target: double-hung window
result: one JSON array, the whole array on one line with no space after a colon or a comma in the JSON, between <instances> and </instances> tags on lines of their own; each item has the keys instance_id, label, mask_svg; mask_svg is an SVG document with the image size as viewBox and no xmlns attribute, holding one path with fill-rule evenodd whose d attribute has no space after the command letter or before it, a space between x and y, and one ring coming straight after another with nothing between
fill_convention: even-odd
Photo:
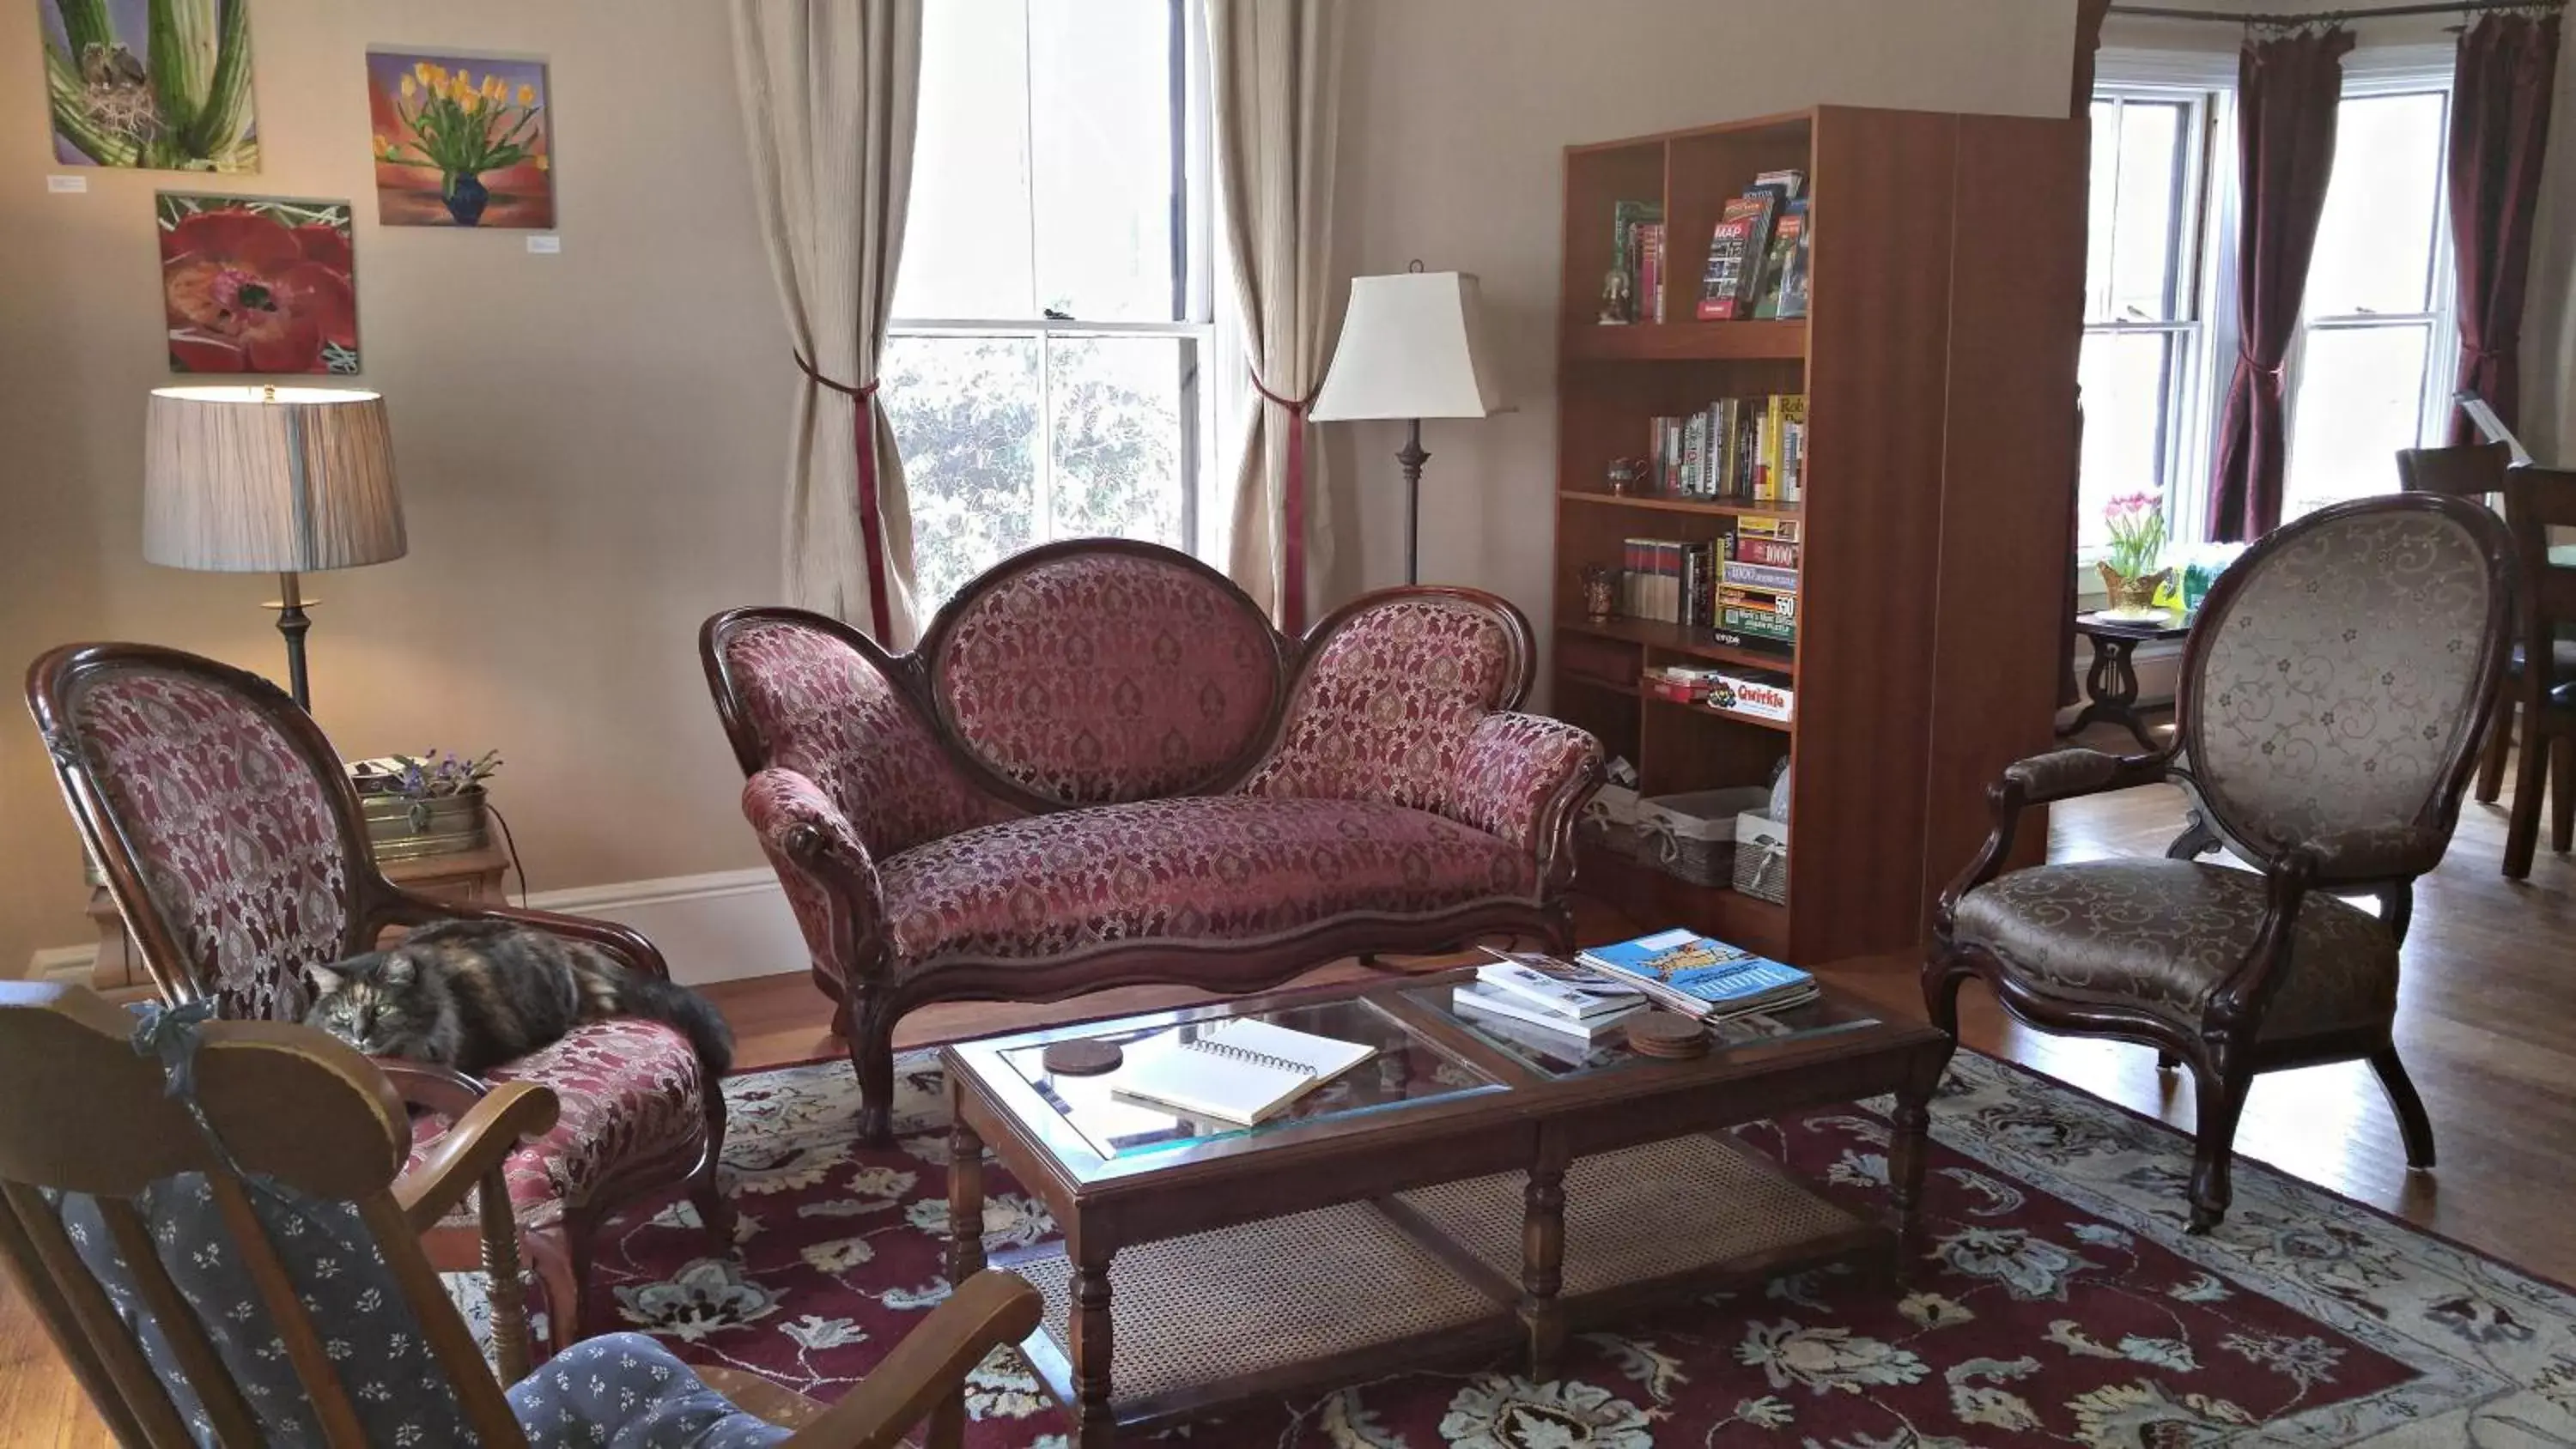
<instances>
[{"instance_id":1,"label":"double-hung window","mask_svg":"<svg viewBox=\"0 0 2576 1449\"><path fill-rule=\"evenodd\" d=\"M2146 492L2165 499L2170 537L2187 544L2204 537L2208 483L2223 396L2237 362L2233 233L2237 219L2233 60L2131 53L2107 57L2093 104L2086 312L2080 371L2085 429L2080 468L2079 555L2105 546L2104 505L2114 496ZM2396 490L2394 451L2440 439L2449 415L2457 340L2444 191L2449 76L2447 59L2404 50L2348 57L2333 168L2297 332L2284 362L2288 442L2284 520L2336 501Z\"/></svg>"},{"instance_id":2,"label":"double-hung window","mask_svg":"<svg viewBox=\"0 0 2576 1449\"><path fill-rule=\"evenodd\" d=\"M1114 534L1198 550L1214 430L1207 376L1213 338L1206 40L1196 0L940 0L925 7L919 118L907 225L880 394L901 443L913 520L917 590L925 608L938 605L977 572L1015 551L1059 537Z\"/></svg>"},{"instance_id":3,"label":"double-hung window","mask_svg":"<svg viewBox=\"0 0 2576 1449\"><path fill-rule=\"evenodd\" d=\"M2335 158L2302 307L2302 329L2288 365L2289 458L2283 510L2285 520L2334 502L2397 489L2393 452L2442 439L2456 380L2455 294L2444 202L2448 75L2349 79L2339 112Z\"/></svg>"},{"instance_id":4,"label":"double-hung window","mask_svg":"<svg viewBox=\"0 0 2576 1449\"><path fill-rule=\"evenodd\" d=\"M2202 426L2209 354L2205 317L2204 226L2210 95L2185 88L2126 87L2099 91L2091 108L2092 137L2085 323L2079 374L2085 425L2080 470L2079 549L2106 547L2105 505L2114 497L2142 493L2178 502L2192 495L2191 479L2207 465Z\"/></svg>"}]
</instances>

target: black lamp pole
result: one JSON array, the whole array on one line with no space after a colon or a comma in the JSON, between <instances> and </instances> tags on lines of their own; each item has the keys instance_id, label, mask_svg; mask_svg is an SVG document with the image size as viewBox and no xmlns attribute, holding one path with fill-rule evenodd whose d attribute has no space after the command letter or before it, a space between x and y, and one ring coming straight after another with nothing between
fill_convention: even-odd
<instances>
[{"instance_id":1,"label":"black lamp pole","mask_svg":"<svg viewBox=\"0 0 2576 1449\"><path fill-rule=\"evenodd\" d=\"M300 591L300 576L294 571L281 571L279 575L281 599L274 607L278 610L277 628L284 638L288 657L290 694L295 704L309 713L310 704L305 642L310 623Z\"/></svg>"},{"instance_id":2,"label":"black lamp pole","mask_svg":"<svg viewBox=\"0 0 2576 1449\"><path fill-rule=\"evenodd\" d=\"M1419 489L1422 466L1429 456L1421 445L1421 427L1419 419L1408 420L1408 434L1406 444L1396 455L1405 479L1407 491L1407 584L1418 584Z\"/></svg>"}]
</instances>

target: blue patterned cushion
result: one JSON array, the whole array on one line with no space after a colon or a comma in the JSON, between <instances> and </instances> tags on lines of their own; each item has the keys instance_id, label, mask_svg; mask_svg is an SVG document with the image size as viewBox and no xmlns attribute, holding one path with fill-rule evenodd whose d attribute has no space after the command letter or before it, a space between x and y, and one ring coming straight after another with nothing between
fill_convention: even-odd
<instances>
[{"instance_id":1,"label":"blue patterned cushion","mask_svg":"<svg viewBox=\"0 0 2576 1449\"><path fill-rule=\"evenodd\" d=\"M556 1356L508 1391L509 1400L534 1449L754 1449L788 1439L790 1432L734 1407L654 1339L641 1334L621 1333L586 1340Z\"/></svg>"},{"instance_id":2,"label":"blue patterned cushion","mask_svg":"<svg viewBox=\"0 0 2576 1449\"><path fill-rule=\"evenodd\" d=\"M471 1443L473 1435L452 1387L372 1236L352 1207L270 1189L249 1194L253 1209L324 1335L324 1347L371 1445ZM192 1173L155 1183L135 1199L167 1275L188 1303L259 1424L263 1444L322 1447L327 1441L244 1261L231 1251L205 1175ZM67 1193L56 1200L65 1230L133 1333L197 1444L215 1446L213 1427L179 1369L162 1327L143 1310L127 1265L111 1240L93 1198Z\"/></svg>"}]
</instances>

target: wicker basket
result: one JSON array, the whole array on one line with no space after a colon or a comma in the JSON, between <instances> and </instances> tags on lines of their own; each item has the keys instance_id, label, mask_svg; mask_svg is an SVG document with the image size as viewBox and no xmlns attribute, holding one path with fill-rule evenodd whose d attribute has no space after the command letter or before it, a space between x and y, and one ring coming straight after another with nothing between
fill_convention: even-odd
<instances>
[{"instance_id":1,"label":"wicker basket","mask_svg":"<svg viewBox=\"0 0 2576 1449\"><path fill-rule=\"evenodd\" d=\"M1710 887L1728 885L1732 880L1737 849L1735 820L1740 812L1768 805L1769 788L1755 785L1651 797L1640 804L1639 826L1644 858L1666 873L1691 884Z\"/></svg>"},{"instance_id":2,"label":"wicker basket","mask_svg":"<svg viewBox=\"0 0 2576 1449\"><path fill-rule=\"evenodd\" d=\"M1577 822L1577 838L1580 843L1597 846L1623 858L1636 859L1641 852L1638 826L1639 796L1636 790L1615 784L1604 784L1586 805Z\"/></svg>"},{"instance_id":3,"label":"wicker basket","mask_svg":"<svg viewBox=\"0 0 2576 1449\"><path fill-rule=\"evenodd\" d=\"M1735 851L1732 866L1732 884L1738 892L1776 903L1787 903L1788 827L1758 810L1746 810L1734 818Z\"/></svg>"}]
</instances>

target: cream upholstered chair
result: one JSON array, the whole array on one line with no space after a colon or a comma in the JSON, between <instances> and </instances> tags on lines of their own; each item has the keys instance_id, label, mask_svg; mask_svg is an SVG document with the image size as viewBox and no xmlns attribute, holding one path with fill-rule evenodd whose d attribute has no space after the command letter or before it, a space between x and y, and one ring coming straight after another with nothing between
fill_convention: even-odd
<instances>
[{"instance_id":1,"label":"cream upholstered chair","mask_svg":"<svg viewBox=\"0 0 2576 1449\"><path fill-rule=\"evenodd\" d=\"M2139 1041L2189 1065L2196 1085L2198 1150L2190 1190L2192 1232L2214 1227L2229 1204L2232 1137L2252 1077L2261 1071L2366 1058L2393 1102L2413 1167L2433 1165L2431 1126L2392 1043L2399 952L2413 879L2434 868L2446 851L2507 649L2511 562L2507 531L2490 510L2455 498L2409 493L2331 507L2282 527L2248 552L2215 586L2187 647L2173 744L2132 758L2073 748L2014 763L1990 793L1997 824L1983 852L1941 899L1923 985L1934 1024L1956 1034L1958 990L1971 975L1984 979L2015 1017L2042 1029ZM2180 859L2111 859L2003 871L2023 807L2166 780L2187 780L2208 829L2257 871ZM2337 896L2374 893L2387 904L2379 917Z\"/></svg>"}]
</instances>

